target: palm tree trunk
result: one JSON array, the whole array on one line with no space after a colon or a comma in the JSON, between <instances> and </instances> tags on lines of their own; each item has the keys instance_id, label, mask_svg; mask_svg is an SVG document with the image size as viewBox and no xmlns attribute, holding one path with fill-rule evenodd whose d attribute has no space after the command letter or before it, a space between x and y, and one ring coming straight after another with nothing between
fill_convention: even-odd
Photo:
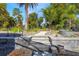
<instances>
[{"instance_id":1,"label":"palm tree trunk","mask_svg":"<svg viewBox=\"0 0 79 59\"><path fill-rule=\"evenodd\" d=\"M28 18L29 20L28 11L28 3L25 4L26 15L26 19L25 23L26 21L25 28L27 31L28 27Z\"/></svg>"}]
</instances>

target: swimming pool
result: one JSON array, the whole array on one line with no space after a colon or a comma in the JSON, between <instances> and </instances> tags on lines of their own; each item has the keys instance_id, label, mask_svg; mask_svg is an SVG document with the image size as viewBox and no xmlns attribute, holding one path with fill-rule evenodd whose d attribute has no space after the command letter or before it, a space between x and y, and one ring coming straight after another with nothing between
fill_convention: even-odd
<instances>
[{"instance_id":1,"label":"swimming pool","mask_svg":"<svg viewBox=\"0 0 79 59\"><path fill-rule=\"evenodd\" d=\"M0 33L0 56L5 56L9 54L9 53L15 49L15 39L16 37L20 37L21 35L22 34L12 33Z\"/></svg>"}]
</instances>

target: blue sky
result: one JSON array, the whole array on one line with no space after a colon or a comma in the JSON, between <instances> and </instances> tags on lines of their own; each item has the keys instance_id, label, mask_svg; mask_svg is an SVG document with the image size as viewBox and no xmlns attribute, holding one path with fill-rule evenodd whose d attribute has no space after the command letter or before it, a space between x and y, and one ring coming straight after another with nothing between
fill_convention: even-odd
<instances>
[{"instance_id":1,"label":"blue sky","mask_svg":"<svg viewBox=\"0 0 79 59\"><path fill-rule=\"evenodd\" d=\"M26 16L24 7L19 8L21 7L17 6L19 5L15 3L8 3L7 8L7 9L11 16L12 14L12 12L14 8L18 8L22 11L23 19L23 24L25 21ZM31 8L29 8L29 13L34 12L36 12L37 13L39 17L44 15L42 14L41 9L46 7L50 4L44 3L39 3L41 4L37 4L39 5L33 9Z\"/></svg>"}]
</instances>

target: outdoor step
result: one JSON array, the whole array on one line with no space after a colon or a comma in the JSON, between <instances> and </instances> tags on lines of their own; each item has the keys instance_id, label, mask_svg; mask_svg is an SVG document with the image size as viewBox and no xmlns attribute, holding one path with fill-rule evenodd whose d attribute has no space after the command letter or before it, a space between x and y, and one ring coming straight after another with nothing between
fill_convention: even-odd
<instances>
[{"instance_id":1,"label":"outdoor step","mask_svg":"<svg viewBox=\"0 0 79 59\"><path fill-rule=\"evenodd\" d=\"M48 41L43 41L37 40L33 40L33 41L42 43L46 44L50 44L50 42Z\"/></svg>"},{"instance_id":2,"label":"outdoor step","mask_svg":"<svg viewBox=\"0 0 79 59\"><path fill-rule=\"evenodd\" d=\"M50 40L47 38L32 38L32 40Z\"/></svg>"},{"instance_id":3,"label":"outdoor step","mask_svg":"<svg viewBox=\"0 0 79 59\"><path fill-rule=\"evenodd\" d=\"M44 42L50 42L46 40L46 41L34 40L33 41Z\"/></svg>"},{"instance_id":4,"label":"outdoor step","mask_svg":"<svg viewBox=\"0 0 79 59\"><path fill-rule=\"evenodd\" d=\"M37 42L35 41L42 42L50 42L47 40L31 40L33 41Z\"/></svg>"},{"instance_id":5,"label":"outdoor step","mask_svg":"<svg viewBox=\"0 0 79 59\"><path fill-rule=\"evenodd\" d=\"M69 41L75 40L79 40L79 37L51 37L51 39L56 41L63 40L63 41L66 40L64 41L71 40Z\"/></svg>"},{"instance_id":6,"label":"outdoor step","mask_svg":"<svg viewBox=\"0 0 79 59\"><path fill-rule=\"evenodd\" d=\"M38 42L42 43L46 45L50 45L49 39L48 36L33 36L32 39L32 41Z\"/></svg>"},{"instance_id":7,"label":"outdoor step","mask_svg":"<svg viewBox=\"0 0 79 59\"><path fill-rule=\"evenodd\" d=\"M48 38L48 36L32 36L32 38Z\"/></svg>"}]
</instances>

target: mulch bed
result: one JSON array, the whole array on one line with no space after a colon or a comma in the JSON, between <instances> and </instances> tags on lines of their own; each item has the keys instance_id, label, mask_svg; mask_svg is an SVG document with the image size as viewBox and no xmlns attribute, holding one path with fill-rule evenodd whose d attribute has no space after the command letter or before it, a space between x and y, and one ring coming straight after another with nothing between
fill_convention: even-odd
<instances>
[{"instance_id":1,"label":"mulch bed","mask_svg":"<svg viewBox=\"0 0 79 59\"><path fill-rule=\"evenodd\" d=\"M32 54L32 50L22 48L20 49L16 49L12 51L12 52L7 55L9 56L31 56Z\"/></svg>"}]
</instances>

